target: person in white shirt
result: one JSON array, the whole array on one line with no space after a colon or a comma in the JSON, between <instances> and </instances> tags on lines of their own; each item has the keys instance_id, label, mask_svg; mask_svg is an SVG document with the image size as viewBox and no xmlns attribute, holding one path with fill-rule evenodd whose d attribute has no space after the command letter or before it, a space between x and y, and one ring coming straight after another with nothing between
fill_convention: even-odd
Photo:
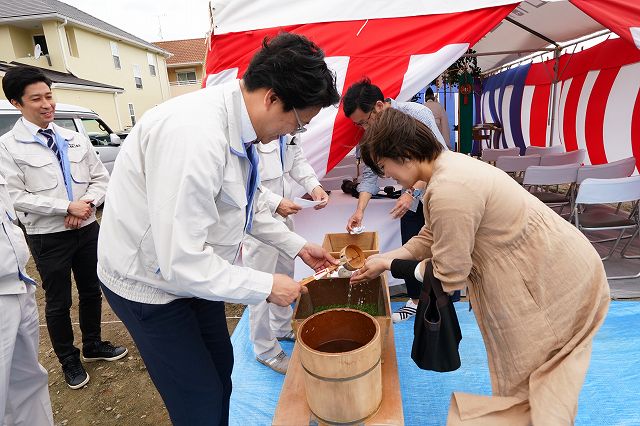
<instances>
[{"instance_id":1,"label":"person in white shirt","mask_svg":"<svg viewBox=\"0 0 640 426\"><path fill-rule=\"evenodd\" d=\"M318 209L324 208L327 204L329 197L320 184L314 170L304 157L300 137L287 135L266 144L258 144L257 149L260 157L259 168L261 187L266 196L270 212L275 218L285 223L290 230L294 231L294 220L292 216L299 212L301 207L294 203L292 189L294 183L299 184L316 201L321 202L313 208ZM250 320L250 335L257 361L282 374L286 373L290 357L282 350L278 340L296 340L291 325L292 309L290 305L284 307L263 301L257 304L249 306ZM263 272L284 274L293 277L295 263L293 259L281 253L277 249L262 243L248 235L243 243L242 256L243 265Z\"/></svg>"},{"instance_id":2,"label":"person in white shirt","mask_svg":"<svg viewBox=\"0 0 640 426\"><path fill-rule=\"evenodd\" d=\"M101 340L101 315L102 297L96 270L99 225L96 221L95 210L103 201L110 175L98 158L89 140L80 134L53 124L56 103L51 90L51 82L40 69L28 66L18 66L8 70L2 80L3 89L7 99L23 114L11 131L0 137L0 166L8 184L8 189L19 219L26 229L27 241L40 275L45 293L45 313L48 332L55 352L62 367L67 385L73 389L80 389L90 380L80 360L80 350L73 345L74 337L70 314L72 302L71 272L74 276L79 298L79 319L82 336L82 359L86 362L105 360L114 361L125 356L128 349Z\"/></svg>"},{"instance_id":3,"label":"person in white shirt","mask_svg":"<svg viewBox=\"0 0 640 426\"><path fill-rule=\"evenodd\" d=\"M48 387L48 372L38 363L39 341L39 329L38 312L35 298L36 282L28 276L25 269L29 254L22 230L14 223L17 219L6 185L6 181L0 173L0 238L0 361L0 425L54 425Z\"/></svg>"},{"instance_id":4,"label":"person in white shirt","mask_svg":"<svg viewBox=\"0 0 640 426\"><path fill-rule=\"evenodd\" d=\"M334 74L327 67L322 50L303 36L283 33L270 40L265 39L242 78L174 98L149 110L133 128L117 158L106 199L98 250L98 273L105 296L132 336L175 425L228 424L233 353L227 328L223 302L254 304L266 301L282 306L290 305L301 294L302 286L287 275L267 273L236 265L243 239L247 233L292 258L298 256L315 270L338 263L325 249L307 242L272 216L265 197L257 190L259 184L257 143L267 143L283 135L300 133L321 108L337 104L339 100Z\"/></svg>"}]
</instances>

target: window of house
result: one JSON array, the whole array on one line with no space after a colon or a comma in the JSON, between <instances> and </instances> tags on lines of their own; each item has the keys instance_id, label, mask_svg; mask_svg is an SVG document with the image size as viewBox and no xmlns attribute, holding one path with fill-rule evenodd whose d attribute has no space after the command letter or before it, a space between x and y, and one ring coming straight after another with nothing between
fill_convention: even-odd
<instances>
[{"instance_id":1,"label":"window of house","mask_svg":"<svg viewBox=\"0 0 640 426\"><path fill-rule=\"evenodd\" d=\"M46 37L43 35L34 35L33 38L34 46L36 45L40 45L42 55L45 55L49 53L46 41Z\"/></svg>"},{"instance_id":2,"label":"window of house","mask_svg":"<svg viewBox=\"0 0 640 426\"><path fill-rule=\"evenodd\" d=\"M143 87L141 75L140 67L141 66L133 64L133 72L135 84L135 88L142 89Z\"/></svg>"},{"instance_id":3,"label":"window of house","mask_svg":"<svg viewBox=\"0 0 640 426\"><path fill-rule=\"evenodd\" d=\"M147 53L147 55L149 70L151 76L156 76L156 72L155 57L153 54L149 53Z\"/></svg>"},{"instance_id":4,"label":"window of house","mask_svg":"<svg viewBox=\"0 0 640 426\"><path fill-rule=\"evenodd\" d=\"M135 114L134 105L133 103L129 103L128 105L131 123L131 126L134 126L136 123L136 118Z\"/></svg>"},{"instance_id":5,"label":"window of house","mask_svg":"<svg viewBox=\"0 0 640 426\"><path fill-rule=\"evenodd\" d=\"M71 27L65 27L65 33L67 41L68 48L69 50L69 54L74 57L79 57L77 44L75 34L75 30Z\"/></svg>"},{"instance_id":6,"label":"window of house","mask_svg":"<svg viewBox=\"0 0 640 426\"><path fill-rule=\"evenodd\" d=\"M195 69L183 69L179 70L176 70L176 76L178 84L193 84L197 83L197 79Z\"/></svg>"},{"instance_id":7,"label":"window of house","mask_svg":"<svg viewBox=\"0 0 640 426\"><path fill-rule=\"evenodd\" d=\"M110 42L112 56L115 69L121 69L121 65L118 47L118 44L115 42Z\"/></svg>"}]
</instances>

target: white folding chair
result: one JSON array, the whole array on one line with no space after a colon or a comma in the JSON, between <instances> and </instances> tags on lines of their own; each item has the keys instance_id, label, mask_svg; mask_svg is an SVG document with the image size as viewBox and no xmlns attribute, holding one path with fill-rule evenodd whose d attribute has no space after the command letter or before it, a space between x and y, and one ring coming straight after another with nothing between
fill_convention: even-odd
<instances>
[{"instance_id":1,"label":"white folding chair","mask_svg":"<svg viewBox=\"0 0 640 426\"><path fill-rule=\"evenodd\" d=\"M527 156L501 156L496 159L496 167L510 174L517 182L522 183L522 174L529 166L538 166L540 163L541 155L531 155Z\"/></svg>"},{"instance_id":2,"label":"white folding chair","mask_svg":"<svg viewBox=\"0 0 640 426\"><path fill-rule=\"evenodd\" d=\"M604 164L594 165L585 165L579 168L576 183L576 194L577 192L577 188L586 178L608 179L619 178L631 176L635 169L636 161L634 157L630 157ZM603 239L596 242L602 242L611 241L614 239ZM615 213L618 212L620 205L619 203Z\"/></svg>"},{"instance_id":3,"label":"white folding chair","mask_svg":"<svg viewBox=\"0 0 640 426\"><path fill-rule=\"evenodd\" d=\"M520 156L520 148L514 147L515 148L498 149L486 148L482 150L481 160L490 163L494 164L497 159L502 156Z\"/></svg>"},{"instance_id":4,"label":"white folding chair","mask_svg":"<svg viewBox=\"0 0 640 426\"><path fill-rule=\"evenodd\" d=\"M561 207L559 214L561 214L565 206L572 208L573 198L573 191L580 163L552 166L531 166L526 169L522 183L525 188L529 188L531 193L551 208ZM553 192L549 190L550 186L564 185L569 183L570 187L566 193Z\"/></svg>"},{"instance_id":5,"label":"white folding chair","mask_svg":"<svg viewBox=\"0 0 640 426\"><path fill-rule=\"evenodd\" d=\"M637 204L640 199L640 176L607 179L597 179L589 178L584 180L579 187L575 202L574 215L576 227L583 232L611 230L620 230L620 233L606 256L602 257L603 262L608 260L618 246L626 230L632 230L631 237L620 252L622 257L628 259L640 258L640 256L629 256L625 254L631 243L639 233L640 215L637 208L634 215L627 217L610 212L593 209L580 213L579 205L612 204L624 202L630 202ZM608 277L608 279L619 279L640 278L640 271L637 275Z\"/></svg>"},{"instance_id":6,"label":"white folding chair","mask_svg":"<svg viewBox=\"0 0 640 426\"><path fill-rule=\"evenodd\" d=\"M634 157L629 157L627 158L604 164L596 165L583 165L578 171L576 182L578 185L583 181L588 178L606 179L626 177L631 176L635 169L636 161Z\"/></svg>"},{"instance_id":7,"label":"white folding chair","mask_svg":"<svg viewBox=\"0 0 640 426\"><path fill-rule=\"evenodd\" d=\"M572 151L554 154L543 155L541 159L540 166L554 166L568 164L581 164L585 157L586 151L583 149L580 149Z\"/></svg>"},{"instance_id":8,"label":"white folding chair","mask_svg":"<svg viewBox=\"0 0 640 426\"><path fill-rule=\"evenodd\" d=\"M545 147L531 146L527 146L525 153L526 156L533 155L537 154L543 156L553 154L565 153L564 145L553 145L555 146Z\"/></svg>"}]
</instances>

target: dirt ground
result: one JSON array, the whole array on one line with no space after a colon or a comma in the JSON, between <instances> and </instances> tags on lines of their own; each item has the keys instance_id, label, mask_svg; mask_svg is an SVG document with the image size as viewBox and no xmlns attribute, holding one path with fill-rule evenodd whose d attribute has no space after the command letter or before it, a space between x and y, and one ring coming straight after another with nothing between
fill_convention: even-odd
<instances>
[{"instance_id":1,"label":"dirt ground","mask_svg":"<svg viewBox=\"0 0 640 426\"><path fill-rule=\"evenodd\" d=\"M39 286L36 295L39 309L40 323L40 361L49 373L49 388L55 424L64 426L89 425L171 425L170 421L164 404L149 376L139 353L125 327L112 311L107 302L103 298L102 321L102 338L116 344L126 346L129 350L128 356L118 361L86 363L84 365L90 377L89 383L81 389L73 390L66 385L60 365L53 351L45 323L44 308L45 303L43 289ZM226 304L228 329L231 334L244 310L244 305ZM77 292L74 291L74 300L71 312L76 346L81 349L81 337L78 321L78 305ZM32 258L27 266L28 273L41 282Z\"/></svg>"}]
</instances>

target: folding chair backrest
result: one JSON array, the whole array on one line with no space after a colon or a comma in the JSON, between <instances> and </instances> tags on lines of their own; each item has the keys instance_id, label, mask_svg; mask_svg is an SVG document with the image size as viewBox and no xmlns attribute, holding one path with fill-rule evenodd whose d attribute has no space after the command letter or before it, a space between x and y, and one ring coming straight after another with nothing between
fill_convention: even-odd
<instances>
[{"instance_id":1,"label":"folding chair backrest","mask_svg":"<svg viewBox=\"0 0 640 426\"><path fill-rule=\"evenodd\" d=\"M529 166L538 166L540 163L541 155L530 155L528 156L503 156L499 157L496 161L496 167L506 172L518 172L526 170Z\"/></svg>"},{"instance_id":2,"label":"folding chair backrest","mask_svg":"<svg viewBox=\"0 0 640 426\"><path fill-rule=\"evenodd\" d=\"M486 148L482 150L481 160L488 162L494 162L501 156L519 156L520 152L520 148L516 148L496 149Z\"/></svg>"},{"instance_id":3,"label":"folding chair backrest","mask_svg":"<svg viewBox=\"0 0 640 426\"><path fill-rule=\"evenodd\" d=\"M580 164L574 163L575 164L570 164L554 166L531 166L526 169L523 182L523 185L556 185L574 183L576 180L577 174Z\"/></svg>"},{"instance_id":4,"label":"folding chair backrest","mask_svg":"<svg viewBox=\"0 0 640 426\"><path fill-rule=\"evenodd\" d=\"M573 151L555 154L543 155L541 159L540 166L554 166L568 164L581 164L584 159L586 151L583 149L579 149Z\"/></svg>"},{"instance_id":5,"label":"folding chair backrest","mask_svg":"<svg viewBox=\"0 0 640 426\"><path fill-rule=\"evenodd\" d=\"M557 154L566 152L563 145L553 145L555 146L545 147L531 146L527 146L525 153L526 156L531 155L538 154L542 156L553 154Z\"/></svg>"},{"instance_id":6,"label":"folding chair backrest","mask_svg":"<svg viewBox=\"0 0 640 426\"><path fill-rule=\"evenodd\" d=\"M635 201L640 199L640 176L636 176L608 179L599 179L589 178L584 180L579 187L575 202L578 204L604 204Z\"/></svg>"},{"instance_id":7,"label":"folding chair backrest","mask_svg":"<svg viewBox=\"0 0 640 426\"><path fill-rule=\"evenodd\" d=\"M587 178L608 179L626 177L630 176L634 172L636 161L634 157L629 157L627 158L606 164L594 165L587 165L583 166L578 170L577 183L579 184Z\"/></svg>"}]
</instances>

